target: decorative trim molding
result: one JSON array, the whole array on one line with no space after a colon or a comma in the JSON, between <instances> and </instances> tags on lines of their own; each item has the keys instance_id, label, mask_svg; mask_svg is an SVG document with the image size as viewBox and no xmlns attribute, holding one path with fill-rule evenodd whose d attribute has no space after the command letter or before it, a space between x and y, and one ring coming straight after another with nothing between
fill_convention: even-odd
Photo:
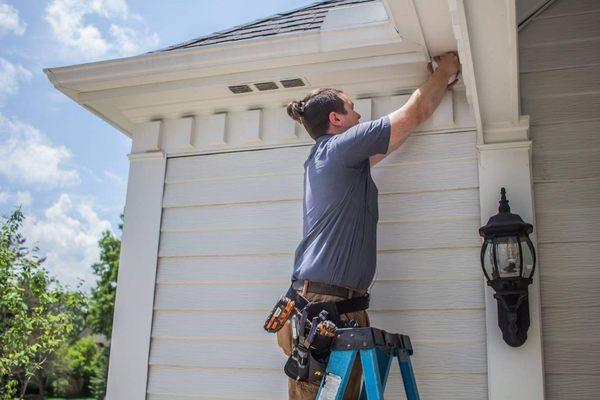
<instances>
[{"instance_id":1,"label":"decorative trim molding","mask_svg":"<svg viewBox=\"0 0 600 400\"><path fill-rule=\"evenodd\" d=\"M532 147L532 141L522 141L520 142L510 142L496 143L480 145L476 146L479 151L505 150L526 149L530 151Z\"/></svg>"},{"instance_id":2,"label":"decorative trim molding","mask_svg":"<svg viewBox=\"0 0 600 400\"><path fill-rule=\"evenodd\" d=\"M189 115L181 118L167 119L139 124L134 134L131 158L152 157L147 154L155 154L159 149L170 155L197 154L257 148L269 148L293 144L312 144L313 140L302 126L291 119L287 114L285 106L269 108L226 112L208 115ZM432 116L417 128L415 132L449 132L473 128L472 117L465 102L464 95L448 92ZM401 107L409 99L410 94L358 99L354 100L356 110L360 113L363 121L368 121L390 113Z\"/></svg>"},{"instance_id":3,"label":"decorative trim molding","mask_svg":"<svg viewBox=\"0 0 600 400\"><path fill-rule=\"evenodd\" d=\"M141 124L139 124L134 131L132 139L132 152L135 153L150 151L156 151L160 149L161 145L160 135L162 123L162 121L151 121Z\"/></svg>"},{"instance_id":4,"label":"decorative trim molding","mask_svg":"<svg viewBox=\"0 0 600 400\"><path fill-rule=\"evenodd\" d=\"M158 151L153 151L138 153L131 153L126 156L131 160L144 160L161 159L166 158L166 154L164 151L160 150Z\"/></svg>"}]
</instances>

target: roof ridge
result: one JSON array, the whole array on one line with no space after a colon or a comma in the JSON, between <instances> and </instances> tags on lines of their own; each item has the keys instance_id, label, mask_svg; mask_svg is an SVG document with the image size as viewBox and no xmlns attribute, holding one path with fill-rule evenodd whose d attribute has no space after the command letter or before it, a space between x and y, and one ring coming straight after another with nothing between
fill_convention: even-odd
<instances>
[{"instance_id":1,"label":"roof ridge","mask_svg":"<svg viewBox=\"0 0 600 400\"><path fill-rule=\"evenodd\" d=\"M312 9L318 6L352 1L353 0L321 0L310 4L287 11L282 12L248 22L226 29L182 42L160 49L148 52L150 53L163 52L187 47L196 43L198 43L204 40L213 39L218 39L237 30L249 28L264 22L278 18L287 16L298 12ZM365 2L374 1L376 0L355 0L358 2Z\"/></svg>"}]
</instances>

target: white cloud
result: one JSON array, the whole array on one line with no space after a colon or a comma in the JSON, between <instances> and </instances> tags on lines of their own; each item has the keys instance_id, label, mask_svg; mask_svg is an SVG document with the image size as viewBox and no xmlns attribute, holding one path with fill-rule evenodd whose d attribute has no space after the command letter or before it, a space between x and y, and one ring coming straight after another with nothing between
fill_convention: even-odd
<instances>
[{"instance_id":1,"label":"white cloud","mask_svg":"<svg viewBox=\"0 0 600 400\"><path fill-rule=\"evenodd\" d=\"M74 199L67 194L61 194L57 200L46 210L42 218L27 216L23 228L23 232L30 245L37 243L40 248L40 255L47 257L46 268L62 283L74 287L81 278L84 282L83 289L89 289L94 283L96 278L90 266L99 259L98 241L103 231L112 229L110 222L99 217L90 201Z\"/></svg>"},{"instance_id":2,"label":"white cloud","mask_svg":"<svg viewBox=\"0 0 600 400\"><path fill-rule=\"evenodd\" d=\"M26 23L20 19L18 10L11 5L6 3L0 2L0 36L9 32L11 32L17 35L23 35L26 29Z\"/></svg>"},{"instance_id":3,"label":"white cloud","mask_svg":"<svg viewBox=\"0 0 600 400\"><path fill-rule=\"evenodd\" d=\"M21 82L28 81L31 77L31 72L19 64L13 64L0 56L0 106L2 106L8 96L13 95L17 93Z\"/></svg>"},{"instance_id":4,"label":"white cloud","mask_svg":"<svg viewBox=\"0 0 600 400\"><path fill-rule=\"evenodd\" d=\"M46 9L45 19L49 23L56 38L64 47L65 52L72 57L82 57L86 59L91 59L109 55L127 56L139 51L144 47L156 45L158 41L158 35L146 32L142 33L130 26L134 22L140 22L138 14L130 14L125 0L52 0ZM102 32L99 26L90 22L89 17L103 18L111 22L108 32ZM130 25L126 26L115 23L114 18Z\"/></svg>"},{"instance_id":5,"label":"white cloud","mask_svg":"<svg viewBox=\"0 0 600 400\"><path fill-rule=\"evenodd\" d=\"M105 176L115 183L121 186L126 186L127 182L126 178L125 178L105 169L104 174Z\"/></svg>"},{"instance_id":6,"label":"white cloud","mask_svg":"<svg viewBox=\"0 0 600 400\"><path fill-rule=\"evenodd\" d=\"M75 169L69 168L67 164L71 156L69 149L62 145L54 146L44 134L32 126L15 119L11 120L0 114L0 174L4 175L10 180L28 184L34 184L43 189L72 185L80 182L79 174Z\"/></svg>"},{"instance_id":7,"label":"white cloud","mask_svg":"<svg viewBox=\"0 0 600 400\"><path fill-rule=\"evenodd\" d=\"M6 191L0 191L0 204L7 204L11 206L17 206L28 207L32 202L32 197L30 193L26 191L18 191L13 193Z\"/></svg>"}]
</instances>

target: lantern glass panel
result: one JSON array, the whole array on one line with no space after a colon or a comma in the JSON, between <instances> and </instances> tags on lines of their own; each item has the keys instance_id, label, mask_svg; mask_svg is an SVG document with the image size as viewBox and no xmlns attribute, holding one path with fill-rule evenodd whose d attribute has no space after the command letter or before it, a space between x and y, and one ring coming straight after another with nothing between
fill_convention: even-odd
<instances>
[{"instance_id":1,"label":"lantern glass panel","mask_svg":"<svg viewBox=\"0 0 600 400\"><path fill-rule=\"evenodd\" d=\"M484 242L482 252L482 258L484 271L488 280L494 279L498 278L497 274L494 271L493 247L493 242L489 239Z\"/></svg>"},{"instance_id":2,"label":"lantern glass panel","mask_svg":"<svg viewBox=\"0 0 600 400\"><path fill-rule=\"evenodd\" d=\"M518 240L520 239L516 236L510 236L506 237L502 237L496 238L496 258L499 274L500 272L500 277L504 278L519 277L521 272L521 258Z\"/></svg>"},{"instance_id":3,"label":"lantern glass panel","mask_svg":"<svg viewBox=\"0 0 600 400\"><path fill-rule=\"evenodd\" d=\"M533 274L535 262L535 254L533 249L533 245L527 236L520 237L523 257L523 272L522 276L525 278L530 278Z\"/></svg>"}]
</instances>

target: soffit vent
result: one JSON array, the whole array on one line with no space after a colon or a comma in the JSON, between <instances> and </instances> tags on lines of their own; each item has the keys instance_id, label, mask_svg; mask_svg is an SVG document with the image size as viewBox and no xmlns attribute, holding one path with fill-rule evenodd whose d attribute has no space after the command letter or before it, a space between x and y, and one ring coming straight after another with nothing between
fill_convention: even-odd
<instances>
[{"instance_id":1,"label":"soffit vent","mask_svg":"<svg viewBox=\"0 0 600 400\"><path fill-rule=\"evenodd\" d=\"M258 91L268 91L280 89L285 88L290 88L303 87L307 85L302 78L293 78L291 79L286 79L279 81L268 81L235 85L229 86L228 87L231 92L235 94L239 94L250 93Z\"/></svg>"},{"instance_id":2,"label":"soffit vent","mask_svg":"<svg viewBox=\"0 0 600 400\"><path fill-rule=\"evenodd\" d=\"M260 91L263 91L274 90L279 88L277 84L274 82L260 82L262 83L257 83L253 85Z\"/></svg>"},{"instance_id":3,"label":"soffit vent","mask_svg":"<svg viewBox=\"0 0 600 400\"><path fill-rule=\"evenodd\" d=\"M281 85L285 88L300 87L305 86L304 82L300 78L297 78L293 79L280 80Z\"/></svg>"},{"instance_id":4,"label":"soffit vent","mask_svg":"<svg viewBox=\"0 0 600 400\"><path fill-rule=\"evenodd\" d=\"M228 87L231 92L235 94L239 94L251 92L253 91L251 87L248 85L233 85L235 86L230 86Z\"/></svg>"}]
</instances>

